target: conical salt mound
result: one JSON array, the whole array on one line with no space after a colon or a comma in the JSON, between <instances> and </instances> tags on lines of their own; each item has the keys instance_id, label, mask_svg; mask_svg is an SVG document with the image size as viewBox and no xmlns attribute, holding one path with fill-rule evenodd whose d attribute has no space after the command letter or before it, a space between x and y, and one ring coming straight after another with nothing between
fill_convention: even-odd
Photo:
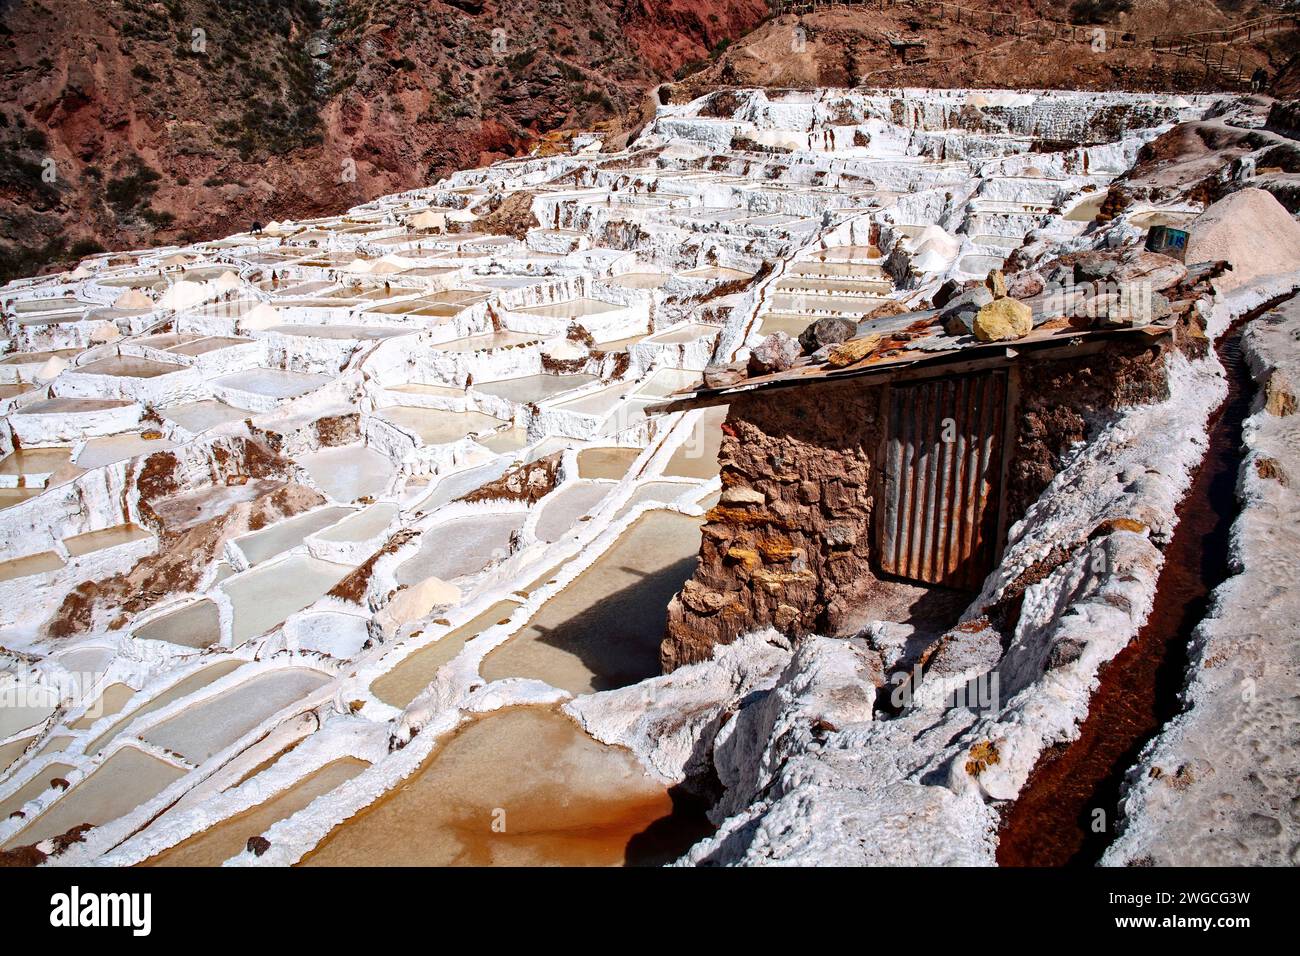
<instances>
[{"instance_id":1,"label":"conical salt mound","mask_svg":"<svg viewBox=\"0 0 1300 956\"><path fill-rule=\"evenodd\" d=\"M239 288L244 284L237 274L229 270L225 270L215 281L216 286L223 291Z\"/></svg>"},{"instance_id":2,"label":"conical salt mound","mask_svg":"<svg viewBox=\"0 0 1300 956\"><path fill-rule=\"evenodd\" d=\"M178 310L188 308L201 303L211 296L212 290L205 284L187 280L183 280L168 287L157 303L160 308Z\"/></svg>"},{"instance_id":3,"label":"conical salt mound","mask_svg":"<svg viewBox=\"0 0 1300 956\"><path fill-rule=\"evenodd\" d=\"M416 214L409 221L410 225L416 229L428 229L441 228L445 227L446 219L445 213L439 213L427 210Z\"/></svg>"},{"instance_id":4,"label":"conical salt mound","mask_svg":"<svg viewBox=\"0 0 1300 956\"><path fill-rule=\"evenodd\" d=\"M51 381L57 377L69 364L66 359L58 356L52 356L43 364L34 377L37 383L43 384Z\"/></svg>"},{"instance_id":5,"label":"conical salt mound","mask_svg":"<svg viewBox=\"0 0 1300 956\"><path fill-rule=\"evenodd\" d=\"M262 330L284 324L279 312L276 308L266 303L261 303L241 318L239 324L245 331Z\"/></svg>"},{"instance_id":6,"label":"conical salt mound","mask_svg":"<svg viewBox=\"0 0 1300 956\"><path fill-rule=\"evenodd\" d=\"M154 306L153 300L141 290L132 288L121 293L113 302L113 307L122 310L151 310Z\"/></svg>"}]
</instances>

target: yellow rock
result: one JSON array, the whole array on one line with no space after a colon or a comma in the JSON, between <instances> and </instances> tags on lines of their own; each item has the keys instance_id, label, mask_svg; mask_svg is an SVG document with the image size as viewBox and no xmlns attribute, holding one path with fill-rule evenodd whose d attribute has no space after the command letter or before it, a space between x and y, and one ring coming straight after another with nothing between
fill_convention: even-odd
<instances>
[{"instance_id":1,"label":"yellow rock","mask_svg":"<svg viewBox=\"0 0 1300 956\"><path fill-rule=\"evenodd\" d=\"M975 336L979 341L992 342L1013 340L1021 338L1028 334L1033 329L1032 310L1027 304L1011 298L1000 298L982 307L974 319L973 330Z\"/></svg>"},{"instance_id":2,"label":"yellow rock","mask_svg":"<svg viewBox=\"0 0 1300 956\"><path fill-rule=\"evenodd\" d=\"M876 350L881 338L877 333L858 339L852 339L835 346L828 355L827 364L834 368L840 368L849 366L869 356Z\"/></svg>"},{"instance_id":3,"label":"yellow rock","mask_svg":"<svg viewBox=\"0 0 1300 956\"><path fill-rule=\"evenodd\" d=\"M743 564L747 569L752 570L760 564L760 558L756 550L737 547L730 547L727 552L727 558L732 561Z\"/></svg>"},{"instance_id":4,"label":"yellow rock","mask_svg":"<svg viewBox=\"0 0 1300 956\"><path fill-rule=\"evenodd\" d=\"M970 751L970 757L965 765L966 772L976 777L990 766L1000 763L1000 754L997 747L993 742L985 740L974 744Z\"/></svg>"},{"instance_id":5,"label":"yellow rock","mask_svg":"<svg viewBox=\"0 0 1300 956\"><path fill-rule=\"evenodd\" d=\"M1284 486L1288 485L1289 481L1285 472L1277 459L1265 456L1261 456L1255 460L1255 465L1258 476L1263 479L1271 479L1277 481Z\"/></svg>"},{"instance_id":6,"label":"yellow rock","mask_svg":"<svg viewBox=\"0 0 1300 956\"><path fill-rule=\"evenodd\" d=\"M1297 408L1297 401L1283 376L1275 371L1270 377L1265 388L1266 399L1265 410L1270 414L1281 417L1294 414Z\"/></svg>"},{"instance_id":7,"label":"yellow rock","mask_svg":"<svg viewBox=\"0 0 1300 956\"><path fill-rule=\"evenodd\" d=\"M1004 273L1000 270L993 270L988 273L985 283L987 287L993 294L995 298L1002 298L1008 295L1007 285Z\"/></svg>"},{"instance_id":8,"label":"yellow rock","mask_svg":"<svg viewBox=\"0 0 1300 956\"><path fill-rule=\"evenodd\" d=\"M1149 529L1145 523L1136 519L1124 517L1112 517L1101 522L1094 531L1094 536L1102 535L1122 531L1139 534L1146 533Z\"/></svg>"}]
</instances>

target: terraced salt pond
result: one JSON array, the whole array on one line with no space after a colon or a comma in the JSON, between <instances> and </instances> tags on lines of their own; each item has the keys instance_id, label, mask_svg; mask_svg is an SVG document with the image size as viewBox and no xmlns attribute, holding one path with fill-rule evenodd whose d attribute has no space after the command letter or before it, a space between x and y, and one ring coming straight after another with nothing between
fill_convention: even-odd
<instances>
[{"instance_id":1,"label":"terraced salt pond","mask_svg":"<svg viewBox=\"0 0 1300 956\"><path fill-rule=\"evenodd\" d=\"M646 290L659 288L670 278L669 274L654 272L641 272L639 273L625 273L612 277L608 280L611 284L630 289Z\"/></svg>"},{"instance_id":2,"label":"terraced salt pond","mask_svg":"<svg viewBox=\"0 0 1300 956\"><path fill-rule=\"evenodd\" d=\"M54 712L58 697L57 693L37 685L20 684L16 687L12 685L4 688L5 693L4 706L0 706L0 739L4 739L44 721Z\"/></svg>"},{"instance_id":3,"label":"terraced salt pond","mask_svg":"<svg viewBox=\"0 0 1300 956\"><path fill-rule=\"evenodd\" d=\"M350 567L304 555L293 555L281 561L261 566L223 582L220 586L233 604L232 642L236 647L280 624L292 614L315 602L351 571Z\"/></svg>"},{"instance_id":4,"label":"terraced salt pond","mask_svg":"<svg viewBox=\"0 0 1300 956\"><path fill-rule=\"evenodd\" d=\"M476 573L493 561L508 555L512 536L523 526L526 517L524 513L478 515L452 520L424 532L418 553L398 566L395 577L399 584L414 584L431 577L448 580Z\"/></svg>"},{"instance_id":5,"label":"terraced salt pond","mask_svg":"<svg viewBox=\"0 0 1300 956\"><path fill-rule=\"evenodd\" d=\"M394 406L380 410L380 414L387 420L415 434L427 445L438 445L456 441L471 433L491 430L503 424L504 420L477 412L458 412L413 406Z\"/></svg>"},{"instance_id":6,"label":"terraced salt pond","mask_svg":"<svg viewBox=\"0 0 1300 956\"><path fill-rule=\"evenodd\" d=\"M378 698L395 707L405 708L421 693L434 678L439 668L454 658L468 642L485 630L511 617L519 605L512 601L500 601L462 625L449 631L430 644L408 655L390 670L371 683L371 690Z\"/></svg>"},{"instance_id":7,"label":"terraced salt pond","mask_svg":"<svg viewBox=\"0 0 1300 956\"><path fill-rule=\"evenodd\" d=\"M47 572L57 570L63 567L64 563L57 553L52 551L45 551L32 555L0 562L0 582L15 580L19 578Z\"/></svg>"},{"instance_id":8,"label":"terraced salt pond","mask_svg":"<svg viewBox=\"0 0 1300 956\"><path fill-rule=\"evenodd\" d=\"M545 498L536 526L536 533L539 539L546 542L558 541L566 532L574 530L579 519L597 506L613 488L611 484L602 482L578 481L558 490Z\"/></svg>"},{"instance_id":9,"label":"terraced salt pond","mask_svg":"<svg viewBox=\"0 0 1300 956\"><path fill-rule=\"evenodd\" d=\"M32 743L35 738L34 735L0 744L0 776L4 773Z\"/></svg>"},{"instance_id":10,"label":"terraced salt pond","mask_svg":"<svg viewBox=\"0 0 1300 956\"><path fill-rule=\"evenodd\" d=\"M182 371L187 367L179 364L164 363L132 356L118 355L77 367L75 371L80 374L147 379Z\"/></svg>"},{"instance_id":11,"label":"terraced salt pond","mask_svg":"<svg viewBox=\"0 0 1300 956\"><path fill-rule=\"evenodd\" d=\"M64 778L75 769L71 765L57 762L48 764L8 796L0 800L0 819L9 819L12 814L20 809L27 803L44 793L52 787L51 780Z\"/></svg>"},{"instance_id":12,"label":"terraced salt pond","mask_svg":"<svg viewBox=\"0 0 1300 956\"><path fill-rule=\"evenodd\" d=\"M327 506L278 522L270 527L236 539L235 544L253 566L298 546L308 536L332 525L354 512L352 508L341 506Z\"/></svg>"},{"instance_id":13,"label":"terraced salt pond","mask_svg":"<svg viewBox=\"0 0 1300 956\"><path fill-rule=\"evenodd\" d=\"M368 506L362 510L344 518L332 527L327 528L316 535L317 540L342 543L358 543L370 540L380 534L389 525L400 510L396 503L381 503Z\"/></svg>"},{"instance_id":14,"label":"terraced salt pond","mask_svg":"<svg viewBox=\"0 0 1300 956\"><path fill-rule=\"evenodd\" d=\"M163 416L191 432L197 434L222 424L243 419L249 416L248 412L213 399L192 402L180 404L160 409Z\"/></svg>"},{"instance_id":15,"label":"terraced salt pond","mask_svg":"<svg viewBox=\"0 0 1300 956\"><path fill-rule=\"evenodd\" d=\"M718 456L722 437L721 427L726 418L727 406L717 406L705 410L696 422L688 439L678 447L663 470L665 476L701 479L707 479L717 476L719 472Z\"/></svg>"},{"instance_id":16,"label":"terraced salt pond","mask_svg":"<svg viewBox=\"0 0 1300 956\"><path fill-rule=\"evenodd\" d=\"M135 689L124 683L119 682L109 685L94 703L87 707L85 714L68 726L74 730L82 730L90 728L100 719L118 713L136 693Z\"/></svg>"},{"instance_id":17,"label":"terraced salt pond","mask_svg":"<svg viewBox=\"0 0 1300 956\"><path fill-rule=\"evenodd\" d=\"M177 645L199 649L205 648L219 641L221 637L219 611L214 602L205 598L153 619L132 631L137 639L166 641Z\"/></svg>"},{"instance_id":18,"label":"terraced salt pond","mask_svg":"<svg viewBox=\"0 0 1300 956\"><path fill-rule=\"evenodd\" d=\"M685 482L652 481L639 485L615 514L614 519L620 518L643 504L653 502L666 504L671 503L691 490L697 490L700 486Z\"/></svg>"},{"instance_id":19,"label":"terraced salt pond","mask_svg":"<svg viewBox=\"0 0 1300 956\"><path fill-rule=\"evenodd\" d=\"M427 514L503 474L508 466L508 461L500 460L484 465L449 474L440 478L429 492L413 508L416 514Z\"/></svg>"},{"instance_id":20,"label":"terraced salt pond","mask_svg":"<svg viewBox=\"0 0 1300 956\"><path fill-rule=\"evenodd\" d=\"M534 375L488 382L475 382L473 388L480 392L523 404L539 402L598 380L596 376L588 374L565 374L559 375L542 373Z\"/></svg>"},{"instance_id":21,"label":"terraced salt pond","mask_svg":"<svg viewBox=\"0 0 1300 956\"><path fill-rule=\"evenodd\" d=\"M23 448L12 452L0 461L0 475L21 477L26 476L49 475L65 471L71 462L71 447L49 447L47 448Z\"/></svg>"},{"instance_id":22,"label":"terraced salt pond","mask_svg":"<svg viewBox=\"0 0 1300 956\"><path fill-rule=\"evenodd\" d=\"M142 736L149 741L174 752L197 764L229 746L274 713L305 697L331 679L326 673L302 667L291 667L260 674L212 698L198 703L144 732Z\"/></svg>"},{"instance_id":23,"label":"terraced salt pond","mask_svg":"<svg viewBox=\"0 0 1300 956\"><path fill-rule=\"evenodd\" d=\"M310 866L567 865L612 865L661 861L689 845L698 832L669 848L646 831L672 816L673 802L664 787L646 776L636 759L628 752L597 743L561 713L539 708L520 708L490 714L463 727L436 749L421 769L369 807L336 827L301 863Z\"/></svg>"},{"instance_id":24,"label":"terraced salt pond","mask_svg":"<svg viewBox=\"0 0 1300 956\"><path fill-rule=\"evenodd\" d=\"M601 300L586 298L575 299L519 309L518 311L534 315L560 319L572 318L596 315L619 310L623 306Z\"/></svg>"},{"instance_id":25,"label":"terraced salt pond","mask_svg":"<svg viewBox=\"0 0 1300 956\"><path fill-rule=\"evenodd\" d=\"M470 352L501 348L537 341L537 335L507 331L501 331L472 336L450 341L433 346L434 350L449 352Z\"/></svg>"},{"instance_id":26,"label":"terraced salt pond","mask_svg":"<svg viewBox=\"0 0 1300 956\"><path fill-rule=\"evenodd\" d=\"M134 747L123 747L69 790L31 823L9 839L4 848L33 844L62 834L74 827L87 823L98 826L118 818L151 799L186 773L183 768L163 761Z\"/></svg>"},{"instance_id":27,"label":"terraced salt pond","mask_svg":"<svg viewBox=\"0 0 1300 956\"><path fill-rule=\"evenodd\" d=\"M325 384L328 380L326 376L269 368L258 368L231 374L212 380L212 386L272 399L286 399L301 396Z\"/></svg>"},{"instance_id":28,"label":"terraced salt pond","mask_svg":"<svg viewBox=\"0 0 1300 956\"><path fill-rule=\"evenodd\" d=\"M87 440L76 457L75 464L80 468L91 469L138 456L168 449L174 447L173 443L164 439L147 439L138 433L126 433L118 435L99 437Z\"/></svg>"},{"instance_id":29,"label":"terraced salt pond","mask_svg":"<svg viewBox=\"0 0 1300 956\"><path fill-rule=\"evenodd\" d=\"M32 488L22 487L24 488L0 488L0 510L18 505L25 501L42 493L45 489L40 487Z\"/></svg>"},{"instance_id":30,"label":"terraced salt pond","mask_svg":"<svg viewBox=\"0 0 1300 956\"><path fill-rule=\"evenodd\" d=\"M97 753L132 722L164 708L225 676L242 666L245 662L238 660L224 660L196 671L173 685L121 719L84 748L84 753L92 755Z\"/></svg>"},{"instance_id":31,"label":"terraced salt pond","mask_svg":"<svg viewBox=\"0 0 1300 956\"><path fill-rule=\"evenodd\" d=\"M669 601L693 572L700 544L700 519L668 511L650 511L635 521L604 554L543 606L521 631L488 655L480 670L488 681L517 676L539 679L576 694L625 686L659 672L659 644L663 637Z\"/></svg>"},{"instance_id":32,"label":"terraced salt pond","mask_svg":"<svg viewBox=\"0 0 1300 956\"><path fill-rule=\"evenodd\" d=\"M383 492L396 470L394 463L384 455L366 446L355 444L322 449L300 456L298 460L307 470L315 484L336 501L348 504L362 497L375 497Z\"/></svg>"},{"instance_id":33,"label":"terraced salt pond","mask_svg":"<svg viewBox=\"0 0 1300 956\"><path fill-rule=\"evenodd\" d=\"M581 449L578 454L579 477L586 479L607 479L618 480L624 477L644 449L637 447L598 447Z\"/></svg>"},{"instance_id":34,"label":"terraced salt pond","mask_svg":"<svg viewBox=\"0 0 1300 956\"><path fill-rule=\"evenodd\" d=\"M330 792L371 766L367 762L349 756L334 761L309 774L284 791L257 805L194 835L181 843L152 857L140 865L186 867L217 866L244 851L249 837L263 833L273 825L307 806L317 797Z\"/></svg>"},{"instance_id":35,"label":"terraced salt pond","mask_svg":"<svg viewBox=\"0 0 1300 956\"><path fill-rule=\"evenodd\" d=\"M152 533L134 524L128 523L65 538L63 543L71 556L78 557L97 551L152 538Z\"/></svg>"}]
</instances>

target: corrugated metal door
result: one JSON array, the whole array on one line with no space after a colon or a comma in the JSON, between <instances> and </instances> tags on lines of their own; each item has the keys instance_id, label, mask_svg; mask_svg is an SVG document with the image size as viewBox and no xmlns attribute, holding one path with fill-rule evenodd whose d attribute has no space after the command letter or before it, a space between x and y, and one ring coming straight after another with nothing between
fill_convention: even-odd
<instances>
[{"instance_id":1,"label":"corrugated metal door","mask_svg":"<svg viewBox=\"0 0 1300 956\"><path fill-rule=\"evenodd\" d=\"M890 389L884 467L883 507L877 511L878 542L881 570L899 577L957 588L977 589L995 562L1008 391L1006 371L1000 370L895 386Z\"/></svg>"}]
</instances>

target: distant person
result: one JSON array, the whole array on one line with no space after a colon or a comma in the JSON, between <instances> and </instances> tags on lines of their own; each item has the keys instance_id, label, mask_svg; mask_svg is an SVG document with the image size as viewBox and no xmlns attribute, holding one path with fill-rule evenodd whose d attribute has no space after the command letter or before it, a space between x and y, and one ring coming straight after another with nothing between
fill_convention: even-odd
<instances>
[{"instance_id":1,"label":"distant person","mask_svg":"<svg viewBox=\"0 0 1300 956\"><path fill-rule=\"evenodd\" d=\"M1263 67L1258 67L1254 72L1251 79L1251 90L1254 92L1260 92L1264 90L1268 83L1268 75Z\"/></svg>"},{"instance_id":2,"label":"distant person","mask_svg":"<svg viewBox=\"0 0 1300 956\"><path fill-rule=\"evenodd\" d=\"M258 221L253 221L250 231L252 235L262 235L263 231L263 225Z\"/></svg>"}]
</instances>

